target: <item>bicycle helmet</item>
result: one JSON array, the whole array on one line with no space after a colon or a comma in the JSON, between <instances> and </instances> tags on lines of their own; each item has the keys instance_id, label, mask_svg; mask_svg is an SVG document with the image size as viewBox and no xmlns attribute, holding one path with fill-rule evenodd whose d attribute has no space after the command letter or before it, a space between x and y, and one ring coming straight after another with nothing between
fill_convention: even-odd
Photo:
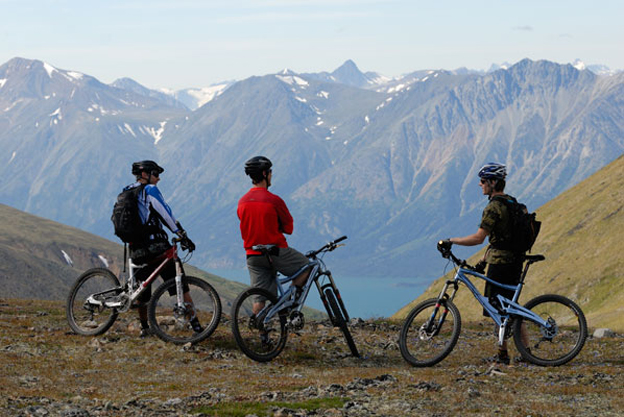
<instances>
[{"instance_id":1,"label":"bicycle helmet","mask_svg":"<svg viewBox=\"0 0 624 417\"><path fill-rule=\"evenodd\" d=\"M145 161L134 162L132 165L132 175L141 175L142 172L147 172L149 173L156 172L160 175L165 170L155 162L150 160L143 160Z\"/></svg>"},{"instance_id":2,"label":"bicycle helmet","mask_svg":"<svg viewBox=\"0 0 624 417\"><path fill-rule=\"evenodd\" d=\"M267 158L263 156L255 156L248 160L245 164L245 174L253 178L256 177L262 177L264 172L269 170L272 166L271 161Z\"/></svg>"},{"instance_id":3,"label":"bicycle helmet","mask_svg":"<svg viewBox=\"0 0 624 417\"><path fill-rule=\"evenodd\" d=\"M481 178L488 179L505 180L507 174L505 165L500 164L496 163L488 163L482 167L479 171L478 176Z\"/></svg>"}]
</instances>

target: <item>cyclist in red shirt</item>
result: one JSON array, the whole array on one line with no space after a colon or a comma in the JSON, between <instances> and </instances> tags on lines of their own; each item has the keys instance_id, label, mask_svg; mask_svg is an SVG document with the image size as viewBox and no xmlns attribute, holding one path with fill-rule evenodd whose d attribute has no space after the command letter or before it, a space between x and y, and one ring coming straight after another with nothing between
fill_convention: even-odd
<instances>
[{"instance_id":1,"label":"cyclist in red shirt","mask_svg":"<svg viewBox=\"0 0 624 417\"><path fill-rule=\"evenodd\" d=\"M307 257L293 248L289 247L284 234L293 234L293 219L284 201L278 196L267 190L271 186L272 172L272 162L264 156L257 156L248 160L245 164L245 173L250 176L253 186L239 201L237 212L240 222L240 230L247 256L247 265L252 286L265 289L277 296L277 283L275 275L275 271L279 272L286 276L293 275L310 261ZM277 245L271 256L272 266L265 256L251 248L255 245ZM305 283L309 275L309 270L305 270L299 277L291 282L299 288ZM264 307L264 299L258 299L254 305L254 314Z\"/></svg>"}]
</instances>

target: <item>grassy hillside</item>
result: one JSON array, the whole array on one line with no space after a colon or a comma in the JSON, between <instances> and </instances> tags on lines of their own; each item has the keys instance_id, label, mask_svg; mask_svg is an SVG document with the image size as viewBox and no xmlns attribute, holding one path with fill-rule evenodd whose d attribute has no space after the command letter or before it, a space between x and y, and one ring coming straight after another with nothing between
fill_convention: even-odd
<instances>
[{"instance_id":1,"label":"grassy hillside","mask_svg":"<svg viewBox=\"0 0 624 417\"><path fill-rule=\"evenodd\" d=\"M123 266L123 246L75 228L25 213L0 203L0 218L2 218L2 228L0 234L0 285L3 297L45 299L50 300L65 300L70 287L78 276L88 268L105 266L103 257L114 274L119 274ZM190 266L186 266L186 272L190 275L200 276L215 286L223 301L224 307L228 313L231 302L245 286L239 283L232 282ZM73 265L68 264L63 251L69 256Z\"/></svg>"},{"instance_id":2,"label":"grassy hillside","mask_svg":"<svg viewBox=\"0 0 624 417\"><path fill-rule=\"evenodd\" d=\"M542 221L542 229L532 253L546 255L546 261L533 265L529 272L524 291L520 299L522 304L538 294L555 293L565 295L578 303L586 314L590 328L608 327L618 331L624 331L624 259L622 239L624 232L624 157L621 157L581 183L563 193L537 210L538 219ZM479 318L481 309L466 288L462 288L455 299L464 319ZM403 318L411 308L424 299L436 296L442 287L443 281L453 275L449 274L436 280L420 297L397 312L394 317ZM483 255L483 249L468 261L472 263ZM483 283L479 283L479 288L483 289Z\"/></svg>"}]
</instances>

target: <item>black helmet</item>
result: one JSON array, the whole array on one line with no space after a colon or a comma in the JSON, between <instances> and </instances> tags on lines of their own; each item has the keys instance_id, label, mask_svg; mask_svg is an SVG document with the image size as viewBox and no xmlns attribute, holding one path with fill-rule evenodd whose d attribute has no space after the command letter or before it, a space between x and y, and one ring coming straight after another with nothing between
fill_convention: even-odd
<instances>
[{"instance_id":1,"label":"black helmet","mask_svg":"<svg viewBox=\"0 0 624 417\"><path fill-rule=\"evenodd\" d=\"M255 156L248 160L245 164L245 173L254 179L254 177L262 177L264 171L269 171L272 166L271 161L267 158L263 156Z\"/></svg>"},{"instance_id":2,"label":"black helmet","mask_svg":"<svg viewBox=\"0 0 624 417\"><path fill-rule=\"evenodd\" d=\"M142 172L146 172L151 174L152 172L156 172L160 175L165 170L155 162L150 160L143 160L145 161L134 162L132 165L132 175L141 175Z\"/></svg>"}]
</instances>

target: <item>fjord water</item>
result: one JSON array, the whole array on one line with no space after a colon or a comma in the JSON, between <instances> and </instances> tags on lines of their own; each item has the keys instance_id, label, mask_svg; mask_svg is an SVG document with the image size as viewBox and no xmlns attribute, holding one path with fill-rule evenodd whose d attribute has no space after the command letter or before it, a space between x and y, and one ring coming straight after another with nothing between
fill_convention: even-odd
<instances>
[{"instance_id":1,"label":"fjord water","mask_svg":"<svg viewBox=\"0 0 624 417\"><path fill-rule=\"evenodd\" d=\"M358 317L363 319L388 317L392 315L405 305L419 296L431 282L432 278L422 279L411 277L350 277L334 273L333 277L344 301L348 312L351 318ZM211 273L233 281L249 284L249 276L246 269L209 269ZM306 302L307 306L320 310L325 311L315 286L313 286Z\"/></svg>"}]
</instances>

